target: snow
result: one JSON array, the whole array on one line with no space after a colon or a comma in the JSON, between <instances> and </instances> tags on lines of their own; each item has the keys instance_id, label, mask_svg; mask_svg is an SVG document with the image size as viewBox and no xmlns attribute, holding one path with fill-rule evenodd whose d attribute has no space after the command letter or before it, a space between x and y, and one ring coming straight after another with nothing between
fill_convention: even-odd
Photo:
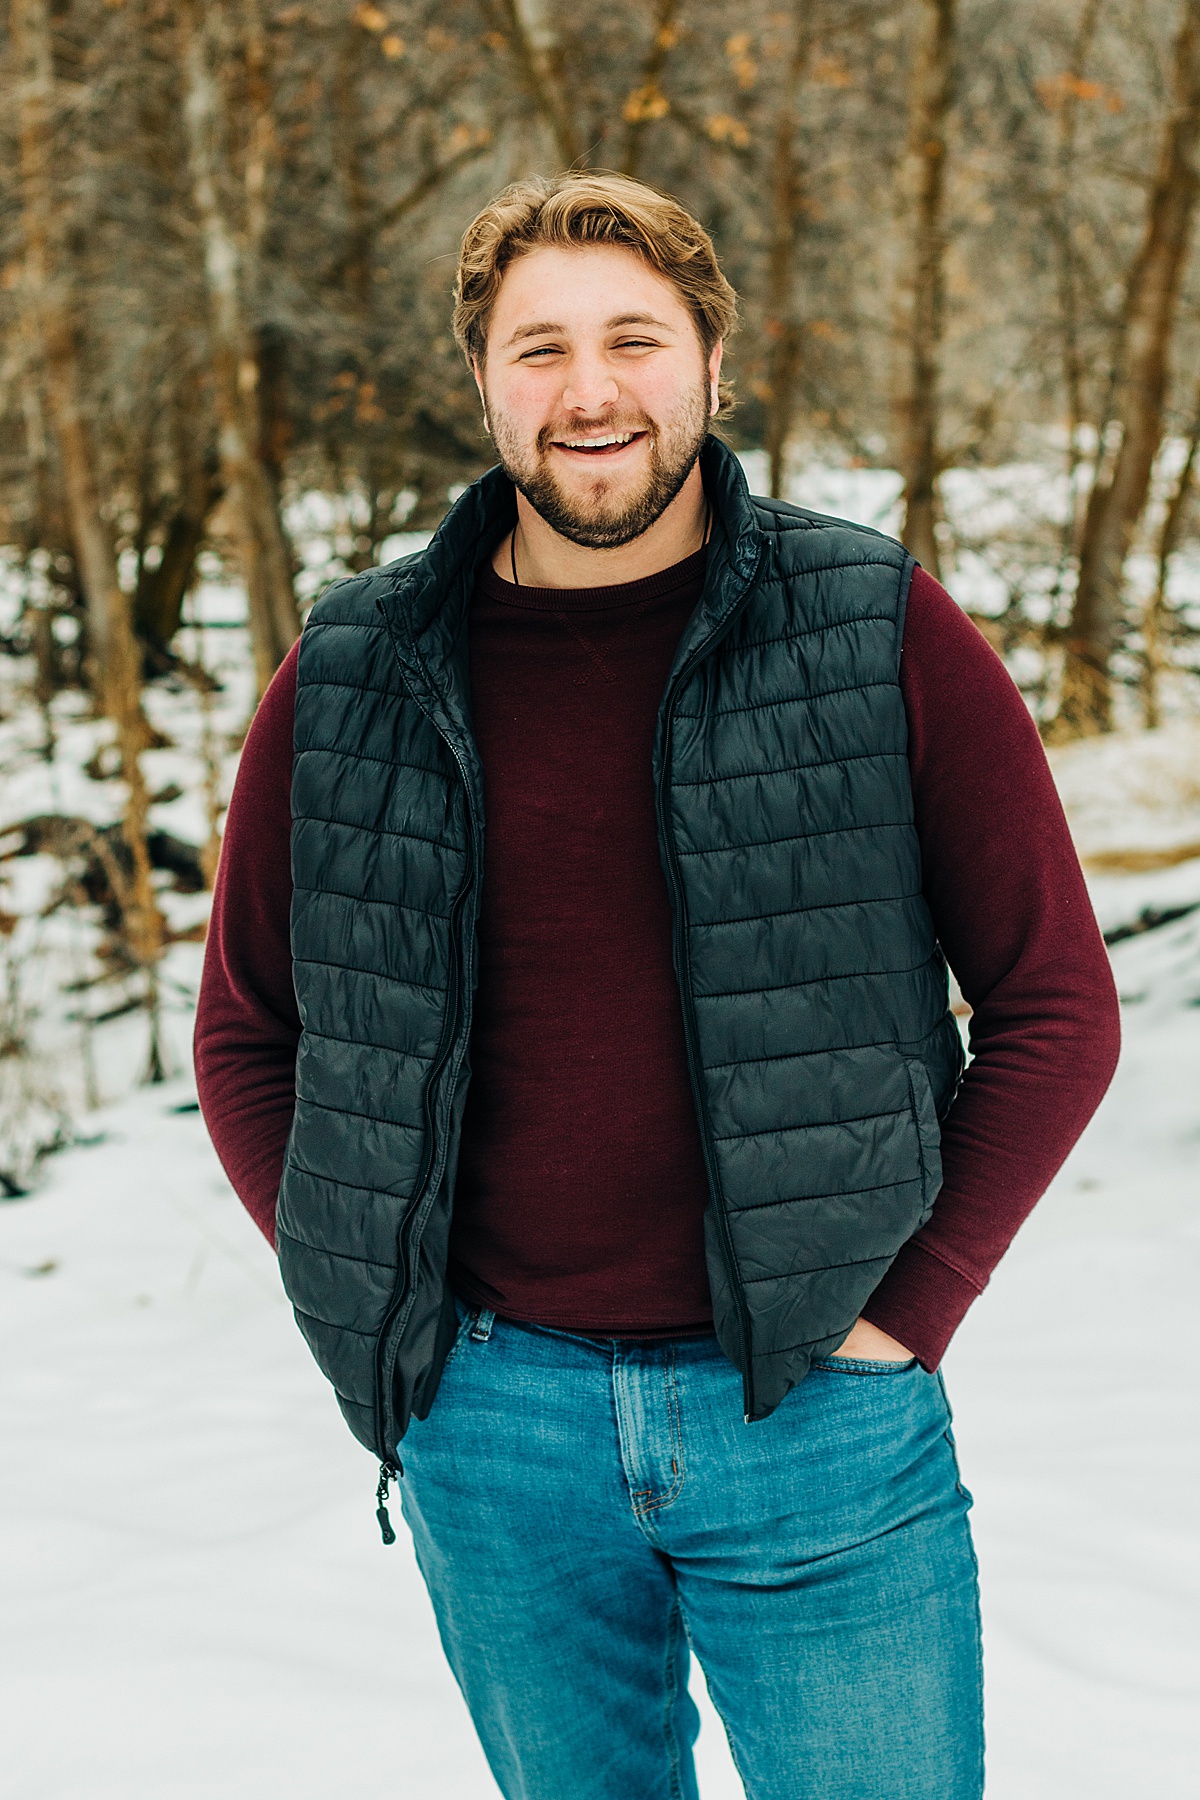
<instances>
[{"instance_id":1,"label":"snow","mask_svg":"<svg viewBox=\"0 0 1200 1800\"><path fill-rule=\"evenodd\" d=\"M22 1800L257 1800L268 1794L323 1800L383 1784L414 1800L481 1800L495 1792L441 1651L406 1536L384 1552L373 1519L374 1466L350 1437L292 1322L268 1250L228 1189L182 1079L108 1108L93 1121L102 1142L52 1158L37 1196L0 1208L0 1417L8 1794ZM965 1478L975 1494L987 1648L991 1800L1187 1800L1196 1792L1199 1562L1194 1501L1200 1470L1194 1319L1200 1267L1195 1167L1200 1138L1200 913L1119 944L1114 954L1120 985L1143 996L1127 1007L1127 1044L1116 1082L1096 1119L959 1334L946 1363ZM741 1792L710 1710L700 1749L704 1800L732 1800Z\"/></svg>"},{"instance_id":2,"label":"snow","mask_svg":"<svg viewBox=\"0 0 1200 1800\"><path fill-rule=\"evenodd\" d=\"M1078 848L1083 858L1119 851L1200 847L1200 717L1176 719L1158 731L1114 734L1082 740L1049 752L1058 790L1067 809Z\"/></svg>"},{"instance_id":3,"label":"snow","mask_svg":"<svg viewBox=\"0 0 1200 1800\"><path fill-rule=\"evenodd\" d=\"M32 997L36 1050L25 1071L33 1092L61 1087L83 1142L47 1160L35 1195L0 1206L0 1549L6 1784L11 1800L329 1800L377 1786L414 1800L485 1800L496 1793L441 1650L406 1535L385 1552L374 1521L375 1466L350 1436L291 1319L270 1253L231 1193L190 1102L187 1045L200 948L181 942L169 951L167 1033L178 1076L164 1087L133 1088L146 1028L136 1015L98 1033L96 1081L110 1104L82 1111L76 1032L52 1005L54 980L88 960L92 942L77 915L34 916L60 872L44 857L5 864L6 901L24 916L7 944ZM1194 1323L1200 1282L1200 857L1168 858L1200 840L1200 722L1174 717L1157 733L1126 733L1053 751L1054 771L1082 854L1103 926L1130 924L1147 908L1198 908L1113 948L1127 1031L1121 1067L1100 1112L956 1338L945 1365L982 1568L988 1691L989 1800L1191 1800L1197 1791L1200 1421ZM173 742L147 758L154 788L177 782L184 795L155 809L155 822L199 842L203 732L216 733L226 789L249 699L241 601L212 581L200 593L204 654L229 685L206 725L193 692L152 692L155 721ZM79 772L106 732L69 694L56 701L57 757L40 759L41 721L26 707L4 705L0 736L8 819L54 808L108 822L120 791ZM886 526L895 497L885 471L800 472L806 504ZM704 1800L736 1800L742 1790L704 1696L699 1756ZM201 915L203 896L164 896L179 930ZM1112 853L1147 852L1161 865L1120 872ZM343 520L314 521L334 540Z\"/></svg>"},{"instance_id":4,"label":"snow","mask_svg":"<svg viewBox=\"0 0 1200 1800\"><path fill-rule=\"evenodd\" d=\"M3 778L0 846L0 1023L27 1038L26 1058L0 1057L0 1174L26 1174L18 1115L26 1109L30 1141L53 1138L53 1128L35 1117L23 1091L36 1085L43 1095L41 1112L78 1112L97 1090L106 1098L125 1093L138 1077L147 1052L141 1015L104 1027L102 1042L93 1045L87 1020L118 1003L136 983L122 979L100 981L98 921L75 906L45 912L64 879L63 863L51 855L5 855L18 840L18 823L43 814L70 815L103 829L121 819L126 794L121 781L104 777L114 740L111 722L95 717L86 696L74 690L57 694L44 717L29 701L30 670L21 659L0 655L0 774ZM208 669L222 686L207 704L187 682L148 686L143 697L149 720L166 742L142 758L150 794L176 795L150 807L150 825L196 846L205 842L210 827L203 798L207 763L212 763L222 805L230 793L254 691L243 591L208 579L188 601L188 621L175 643L181 656ZM191 1018L202 953L198 944L173 943L161 965L165 1034L172 1067L187 1069ZM211 896L161 889L158 897L170 929L181 933L203 925ZM0 582L0 630L11 623L17 600ZM67 982L93 984L67 996Z\"/></svg>"}]
</instances>

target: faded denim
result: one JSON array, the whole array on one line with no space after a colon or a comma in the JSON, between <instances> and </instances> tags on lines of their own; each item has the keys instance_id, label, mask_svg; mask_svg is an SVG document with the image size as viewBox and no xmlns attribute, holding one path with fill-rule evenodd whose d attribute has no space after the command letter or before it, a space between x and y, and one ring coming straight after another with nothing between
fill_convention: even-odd
<instances>
[{"instance_id":1,"label":"faded denim","mask_svg":"<svg viewBox=\"0 0 1200 1800\"><path fill-rule=\"evenodd\" d=\"M915 1364L826 1359L761 1423L743 1422L740 1378L712 1339L635 1345L510 1324L465 1312L429 1419L412 1423L404 1443L403 1502L448 1657L505 1800L697 1800L692 1748L699 1720L686 1688L691 1650L698 1657L750 1800L979 1800L983 1777L981 1661L976 1568L943 1384Z\"/></svg>"}]
</instances>

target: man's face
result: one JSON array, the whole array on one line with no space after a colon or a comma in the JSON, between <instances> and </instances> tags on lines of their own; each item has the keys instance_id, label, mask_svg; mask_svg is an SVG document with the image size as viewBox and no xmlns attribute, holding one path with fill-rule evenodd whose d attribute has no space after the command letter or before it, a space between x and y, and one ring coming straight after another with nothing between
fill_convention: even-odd
<instances>
[{"instance_id":1,"label":"man's face","mask_svg":"<svg viewBox=\"0 0 1200 1800\"><path fill-rule=\"evenodd\" d=\"M717 404L716 385L722 352L719 343L707 361L692 316L673 286L628 249L598 246L577 249L539 248L517 259L503 279L489 326L485 364L475 370L494 443L505 471L543 519L564 537L590 548L613 548L629 543L654 523L678 493L695 463Z\"/></svg>"}]
</instances>

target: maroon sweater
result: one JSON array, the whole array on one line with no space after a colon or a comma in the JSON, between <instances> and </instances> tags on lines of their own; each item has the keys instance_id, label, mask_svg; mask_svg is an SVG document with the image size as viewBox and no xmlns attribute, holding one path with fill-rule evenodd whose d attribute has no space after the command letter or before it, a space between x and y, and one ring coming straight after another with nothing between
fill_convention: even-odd
<instances>
[{"instance_id":1,"label":"maroon sweater","mask_svg":"<svg viewBox=\"0 0 1200 1800\"><path fill-rule=\"evenodd\" d=\"M474 723L484 765L487 841L470 1092L456 1193L449 1278L464 1298L515 1318L592 1332L642 1336L703 1330L711 1320L703 1250L704 1170L686 1070L665 883L658 854L649 761L656 713L676 644L699 595L704 553L644 582L577 592L516 588L486 569L473 602L470 631ZM907 609L901 675L924 888L938 936L970 1006L973 1060L943 1128L944 1184L928 1224L906 1245L868 1303L864 1316L936 1367L955 1328L1099 1102L1115 1067L1119 1020L1109 966L1034 724L999 660L941 586L918 570ZM290 797L296 653L292 651L262 702L249 733L226 823L195 1036L198 1091L213 1140L234 1187L269 1238L292 1111L298 1024L289 953Z\"/></svg>"}]
</instances>

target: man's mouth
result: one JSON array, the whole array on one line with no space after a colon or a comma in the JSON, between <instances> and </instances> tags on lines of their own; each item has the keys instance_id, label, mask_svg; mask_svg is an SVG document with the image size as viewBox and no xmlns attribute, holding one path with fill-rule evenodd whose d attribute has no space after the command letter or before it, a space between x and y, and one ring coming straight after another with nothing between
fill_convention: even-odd
<instances>
[{"instance_id":1,"label":"man's mouth","mask_svg":"<svg viewBox=\"0 0 1200 1800\"><path fill-rule=\"evenodd\" d=\"M552 440L554 448L590 458L606 458L616 456L630 445L646 436L645 431L625 431L627 432L583 434Z\"/></svg>"}]
</instances>

